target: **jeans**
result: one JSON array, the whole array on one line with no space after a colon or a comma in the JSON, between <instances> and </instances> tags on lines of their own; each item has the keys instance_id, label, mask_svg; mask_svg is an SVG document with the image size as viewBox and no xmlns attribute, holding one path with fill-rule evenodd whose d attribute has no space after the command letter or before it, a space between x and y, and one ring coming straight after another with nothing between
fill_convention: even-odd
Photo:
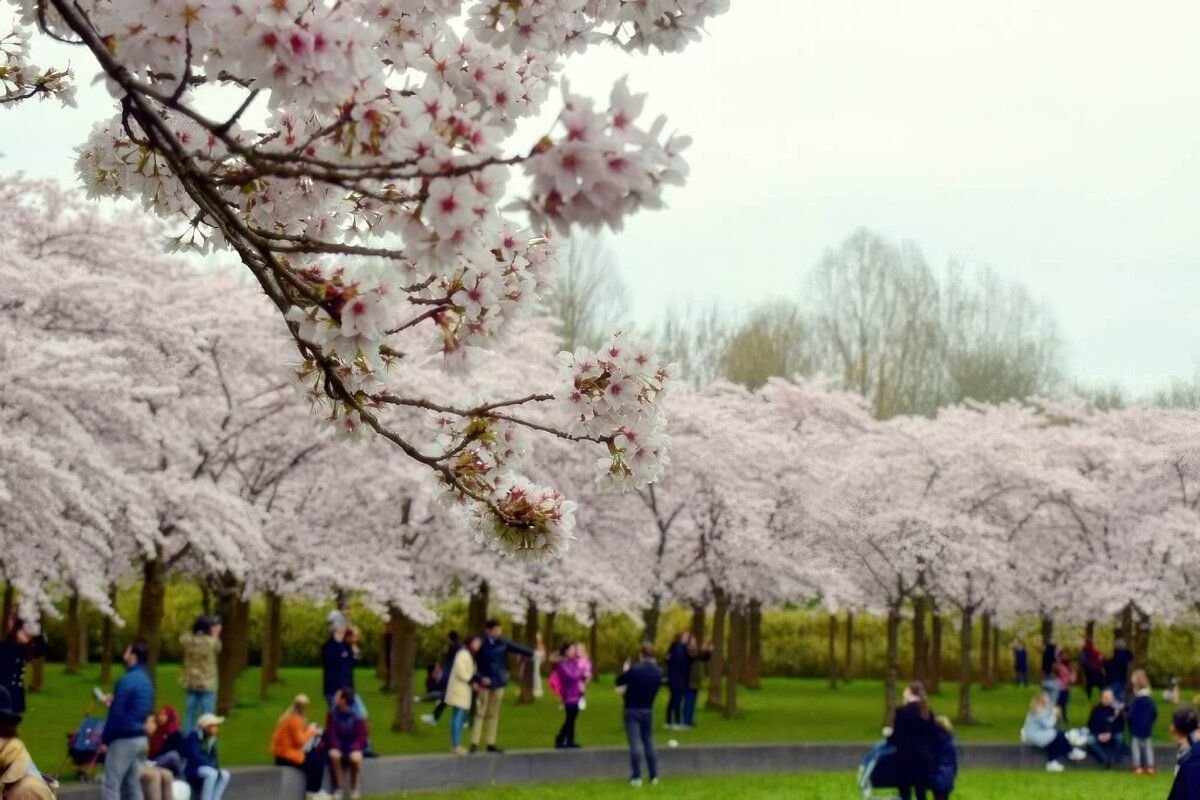
<instances>
[{"instance_id":1,"label":"jeans","mask_svg":"<svg viewBox=\"0 0 1200 800\"><path fill-rule=\"evenodd\" d=\"M185 765L185 761L182 755L177 751L173 750L164 753L152 760L154 764L161 768L169 770L175 778L181 777L184 771Z\"/></svg>"},{"instance_id":2,"label":"jeans","mask_svg":"<svg viewBox=\"0 0 1200 800\"><path fill-rule=\"evenodd\" d=\"M469 714L468 709L453 707L451 716L450 727L451 743L453 748L459 748L462 744L462 736Z\"/></svg>"},{"instance_id":3,"label":"jeans","mask_svg":"<svg viewBox=\"0 0 1200 800\"><path fill-rule=\"evenodd\" d=\"M1132 761L1134 768L1154 768L1155 764L1154 756L1153 743L1152 739L1148 738L1138 738L1134 737L1131 742Z\"/></svg>"},{"instance_id":4,"label":"jeans","mask_svg":"<svg viewBox=\"0 0 1200 800\"><path fill-rule=\"evenodd\" d=\"M684 697L683 714L683 724L688 727L694 727L695 723L695 714L698 696L698 690L689 688L685 693Z\"/></svg>"},{"instance_id":5,"label":"jeans","mask_svg":"<svg viewBox=\"0 0 1200 800\"><path fill-rule=\"evenodd\" d=\"M1126 684L1124 681L1119 683L1111 683L1108 687L1113 693L1115 701L1118 703L1123 703L1125 694Z\"/></svg>"},{"instance_id":6,"label":"jeans","mask_svg":"<svg viewBox=\"0 0 1200 800\"><path fill-rule=\"evenodd\" d=\"M143 736L137 738L117 739L108 744L103 775L102 792L103 800L143 800L144 796L141 787L139 772L140 764L148 749L148 738Z\"/></svg>"},{"instance_id":7,"label":"jeans","mask_svg":"<svg viewBox=\"0 0 1200 800\"><path fill-rule=\"evenodd\" d=\"M629 746L632 779L641 779L640 759L644 756L651 781L657 777L657 766L653 742L652 709L626 709L624 716L625 729Z\"/></svg>"},{"instance_id":8,"label":"jeans","mask_svg":"<svg viewBox=\"0 0 1200 800\"><path fill-rule=\"evenodd\" d=\"M677 725L682 724L682 707L685 689L677 687L669 686L669 696L666 717L666 725Z\"/></svg>"},{"instance_id":9,"label":"jeans","mask_svg":"<svg viewBox=\"0 0 1200 800\"><path fill-rule=\"evenodd\" d=\"M204 714L214 713L216 695L215 691L205 690L188 689L186 693L185 713L181 728L181 732L184 737L195 729L196 721Z\"/></svg>"},{"instance_id":10,"label":"jeans","mask_svg":"<svg viewBox=\"0 0 1200 800\"><path fill-rule=\"evenodd\" d=\"M1108 743L1101 743L1094 734L1089 734L1088 741L1088 749L1092 754L1102 765L1109 767L1121 760L1121 738L1116 734Z\"/></svg>"},{"instance_id":11,"label":"jeans","mask_svg":"<svg viewBox=\"0 0 1200 800\"><path fill-rule=\"evenodd\" d=\"M1028 675L1028 668L1018 669L1015 672L1015 685L1025 687L1027 687L1029 682Z\"/></svg>"},{"instance_id":12,"label":"jeans","mask_svg":"<svg viewBox=\"0 0 1200 800\"><path fill-rule=\"evenodd\" d=\"M305 775L306 793L319 793L322 788L327 760L324 750L313 749L306 752L304 762L299 764L277 756L274 761L277 766L294 768L302 771Z\"/></svg>"},{"instance_id":13,"label":"jeans","mask_svg":"<svg viewBox=\"0 0 1200 800\"><path fill-rule=\"evenodd\" d=\"M555 746L559 748L570 747L575 747L575 726L579 711L579 707L578 703L564 704L565 716L564 722L559 731L555 739Z\"/></svg>"},{"instance_id":14,"label":"jeans","mask_svg":"<svg viewBox=\"0 0 1200 800\"><path fill-rule=\"evenodd\" d=\"M200 766L197 771L199 777L200 797L196 800L221 800L228 786L231 776L229 770L205 766Z\"/></svg>"}]
</instances>

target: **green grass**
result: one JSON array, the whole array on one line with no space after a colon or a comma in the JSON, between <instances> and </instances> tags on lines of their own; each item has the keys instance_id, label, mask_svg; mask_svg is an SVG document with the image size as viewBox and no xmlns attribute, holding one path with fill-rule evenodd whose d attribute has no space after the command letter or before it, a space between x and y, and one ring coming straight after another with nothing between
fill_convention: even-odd
<instances>
[{"instance_id":1,"label":"green grass","mask_svg":"<svg viewBox=\"0 0 1200 800\"><path fill-rule=\"evenodd\" d=\"M868 742L878 738L882 714L882 690L878 681L858 681L831 692L823 679L765 679L762 690L739 692L740 715L728 721L715 712L700 711L696 730L669 734L682 744L824 741ZM258 669L249 669L238 683L238 704L222 732L221 759L229 766L270 763L269 742L274 723L293 695L302 691L312 697L323 717L320 671L314 668L285 668L280 672L285 684L273 687L266 703L258 701ZM77 676L65 676L60 665L45 666L45 691L28 695L28 711L21 732L40 768L56 771L65 753L65 732L75 728L90 700L92 687L97 685L98 667L90 666ZM399 734L389 731L393 698L378 691L379 683L366 668L355 677L370 711L373 743L381 754L441 753L449 749L447 717L435 729L419 724L416 733ZM973 692L974 711L982 724L958 729L960 742L1016 742L1031 691L1007 686L986 692ZM501 722L500 745L512 749L549 747L562 719L552 695L529 707L516 705L516 691L508 692ZM618 696L612 691L612 677L606 676L588 690L588 708L579 716L578 737L585 746L624 745ZM178 685L176 665L160 666L158 703L182 707L183 694ZM957 685L944 683L942 694L933 699L934 709L952 716L957 707ZM1087 711L1083 692L1075 691L1071 703L1072 719L1082 723ZM1160 721L1156 732L1166 742L1166 725ZM420 705L417 713L428 711L432 706ZM659 724L666 693L659 705ZM667 733L660 730L659 739L665 741Z\"/></svg>"},{"instance_id":2,"label":"green grass","mask_svg":"<svg viewBox=\"0 0 1200 800\"><path fill-rule=\"evenodd\" d=\"M765 798L787 798L791 800L839 800L859 797L855 775L848 773L810 773L801 775L764 776L752 775L672 779L666 776L660 786L636 789L621 781L598 781L563 784L537 784L515 787L487 787L449 792L416 792L393 795L379 800L442 800L560 800L563 796L576 800L607 800L611 798L648 798L700 800L759 800ZM1169 772L1152 778L1092 771L1055 774L1021 771L969 771L962 774L952 795L954 800L1028 800L1032 798L1052 798L1056 800L1094 800L1101 797L1123 800L1160 800L1168 793L1171 780Z\"/></svg>"}]
</instances>

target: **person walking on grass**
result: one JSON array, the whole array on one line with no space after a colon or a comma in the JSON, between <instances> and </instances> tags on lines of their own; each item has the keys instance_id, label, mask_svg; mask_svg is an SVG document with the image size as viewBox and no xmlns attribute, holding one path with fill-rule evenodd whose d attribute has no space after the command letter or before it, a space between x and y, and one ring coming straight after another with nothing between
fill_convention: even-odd
<instances>
[{"instance_id":1,"label":"person walking on grass","mask_svg":"<svg viewBox=\"0 0 1200 800\"><path fill-rule=\"evenodd\" d=\"M480 637L474 636L469 638L465 646L459 648L450 667L444 702L452 710L450 725L451 752L456 755L466 755L468 751L462 745L463 732L466 726L477 681L475 657L480 647Z\"/></svg>"},{"instance_id":2,"label":"person walking on grass","mask_svg":"<svg viewBox=\"0 0 1200 800\"><path fill-rule=\"evenodd\" d=\"M1153 744L1153 730L1158 714L1156 705L1152 697L1152 690L1146 671L1139 669L1133 672L1131 679L1134 692L1134 698L1128 707L1127 713L1129 724L1133 770L1136 775L1148 774L1153 776L1156 772Z\"/></svg>"},{"instance_id":3,"label":"person walking on grass","mask_svg":"<svg viewBox=\"0 0 1200 800\"><path fill-rule=\"evenodd\" d=\"M186 632L179 636L182 653L182 665L180 681L186 693L182 733L186 735L193 731L199 716L214 713L218 676L218 656L222 647L220 636L222 628L218 620L201 615L194 623L190 633Z\"/></svg>"},{"instance_id":4,"label":"person walking on grass","mask_svg":"<svg viewBox=\"0 0 1200 800\"><path fill-rule=\"evenodd\" d=\"M1026 744L1043 750L1046 757L1046 771L1051 772L1062 772L1066 768L1062 761L1064 757L1074 761L1080 761L1087 758L1086 752L1078 748L1073 748L1064 735L1057 727L1059 710L1048 693L1042 690L1033 697L1021 731L1021 741Z\"/></svg>"},{"instance_id":5,"label":"person walking on grass","mask_svg":"<svg viewBox=\"0 0 1200 800\"><path fill-rule=\"evenodd\" d=\"M1200 735L1196 709L1183 705L1173 713L1170 728L1170 735L1180 748L1172 787L1167 800L1196 800L1200 795Z\"/></svg>"},{"instance_id":6,"label":"person walking on grass","mask_svg":"<svg viewBox=\"0 0 1200 800\"><path fill-rule=\"evenodd\" d=\"M147 754L149 745L145 724L153 709L155 693L154 687L144 666L148 658L148 646L145 641L139 640L126 648L122 657L127 673L116 682L113 693L104 699L109 709L102 735L102 741L106 748L102 788L102 800L144 800L139 777L139 769L143 756Z\"/></svg>"},{"instance_id":7,"label":"person walking on grass","mask_svg":"<svg viewBox=\"0 0 1200 800\"><path fill-rule=\"evenodd\" d=\"M662 672L655 661L653 643L646 642L642 644L636 664L625 662L622 674L616 678L616 687L624 687L624 722L629 748L631 768L630 784L639 788L642 784L640 760L645 759L649 779L652 785L658 785L658 772L653 740L653 709L655 698L663 682Z\"/></svg>"},{"instance_id":8,"label":"person walking on grass","mask_svg":"<svg viewBox=\"0 0 1200 800\"><path fill-rule=\"evenodd\" d=\"M211 713L202 715L197 721L196 728L185 737L184 744L187 781L198 794L197 800L222 800L231 780L231 774L228 769L221 768L219 763L218 746L219 730L225 719L221 717Z\"/></svg>"},{"instance_id":9,"label":"person walking on grass","mask_svg":"<svg viewBox=\"0 0 1200 800\"><path fill-rule=\"evenodd\" d=\"M309 721L307 715L310 704L309 696L301 694L295 697L289 707L279 719L272 736L271 751L276 765L300 770L305 776L305 800L329 800L329 796L322 791L322 787L327 760L323 749L313 746L321 733L320 727L315 723Z\"/></svg>"},{"instance_id":10,"label":"person walking on grass","mask_svg":"<svg viewBox=\"0 0 1200 800\"><path fill-rule=\"evenodd\" d=\"M333 785L342 798L358 799L361 795L360 790L362 766L368 739L367 723L354 712L354 689L346 687L335 694L334 707L329 711L324 735Z\"/></svg>"},{"instance_id":11,"label":"person walking on grass","mask_svg":"<svg viewBox=\"0 0 1200 800\"><path fill-rule=\"evenodd\" d=\"M555 738L555 748L560 749L574 749L580 747L575 738L575 729L585 680L582 666L578 657L578 647L575 643L567 642L561 646L559 652L550 659L552 664L565 714L565 719Z\"/></svg>"},{"instance_id":12,"label":"person walking on grass","mask_svg":"<svg viewBox=\"0 0 1200 800\"><path fill-rule=\"evenodd\" d=\"M902 800L908 800L915 796L919 800L926 800L934 769L934 756L938 743L938 732L924 686L921 682L913 682L906 687L903 694L904 705L896 710L892 732L888 737L888 743L897 750L895 758L899 768L899 792Z\"/></svg>"},{"instance_id":13,"label":"person walking on grass","mask_svg":"<svg viewBox=\"0 0 1200 800\"><path fill-rule=\"evenodd\" d=\"M486 744L488 752L499 754L504 751L496 745L497 740L502 700L508 680L507 659L510 653L527 659L533 657L533 651L504 638L502 625L498 620L492 619L486 622L485 629L476 658L479 690L471 738L471 753L477 752L486 726Z\"/></svg>"}]
</instances>

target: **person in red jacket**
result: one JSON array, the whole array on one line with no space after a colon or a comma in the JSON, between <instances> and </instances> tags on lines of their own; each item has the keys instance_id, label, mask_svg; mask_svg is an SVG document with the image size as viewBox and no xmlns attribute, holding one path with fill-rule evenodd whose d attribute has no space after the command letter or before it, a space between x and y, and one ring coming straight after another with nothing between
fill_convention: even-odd
<instances>
[{"instance_id":1,"label":"person in red jacket","mask_svg":"<svg viewBox=\"0 0 1200 800\"><path fill-rule=\"evenodd\" d=\"M368 734L366 721L355 714L354 707L355 694L353 688L345 687L335 694L335 702L328 714L325 729L325 741L332 780L335 788L345 794L346 783L349 783L350 797L355 800L361 797L360 789L363 758L367 746ZM345 778L345 771L349 771L349 782Z\"/></svg>"}]
</instances>

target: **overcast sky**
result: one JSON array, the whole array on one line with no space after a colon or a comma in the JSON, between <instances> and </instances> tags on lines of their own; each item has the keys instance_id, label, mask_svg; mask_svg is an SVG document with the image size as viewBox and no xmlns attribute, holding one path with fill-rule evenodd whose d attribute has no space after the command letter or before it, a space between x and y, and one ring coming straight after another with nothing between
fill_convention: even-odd
<instances>
[{"instance_id":1,"label":"overcast sky","mask_svg":"<svg viewBox=\"0 0 1200 800\"><path fill-rule=\"evenodd\" d=\"M1011 0L1002 4L933 0L820 3L807 0L733 0L733 9L710 26L711 37L680 55L642 58L603 50L574 59L567 70L573 89L603 97L615 79L628 72L633 89L651 93L646 112L667 114L672 127L693 135L691 184L668 195L669 210L636 216L611 243L634 294L637 319L648 323L672 303L723 298L742 304L803 291L802 272L858 225L917 242L935 268L951 257L987 266L1023 282L1056 313L1069 345L1069 369L1087 382L1119 381L1135 392L1147 391L1172 376L1190 376L1200 362L1200 146L1200 4L1192 0L1157 0L1135 5L1104 0ZM45 104L0 112L0 170L72 180L70 150L108 108L106 96L81 89L80 110L65 113Z\"/></svg>"}]
</instances>

